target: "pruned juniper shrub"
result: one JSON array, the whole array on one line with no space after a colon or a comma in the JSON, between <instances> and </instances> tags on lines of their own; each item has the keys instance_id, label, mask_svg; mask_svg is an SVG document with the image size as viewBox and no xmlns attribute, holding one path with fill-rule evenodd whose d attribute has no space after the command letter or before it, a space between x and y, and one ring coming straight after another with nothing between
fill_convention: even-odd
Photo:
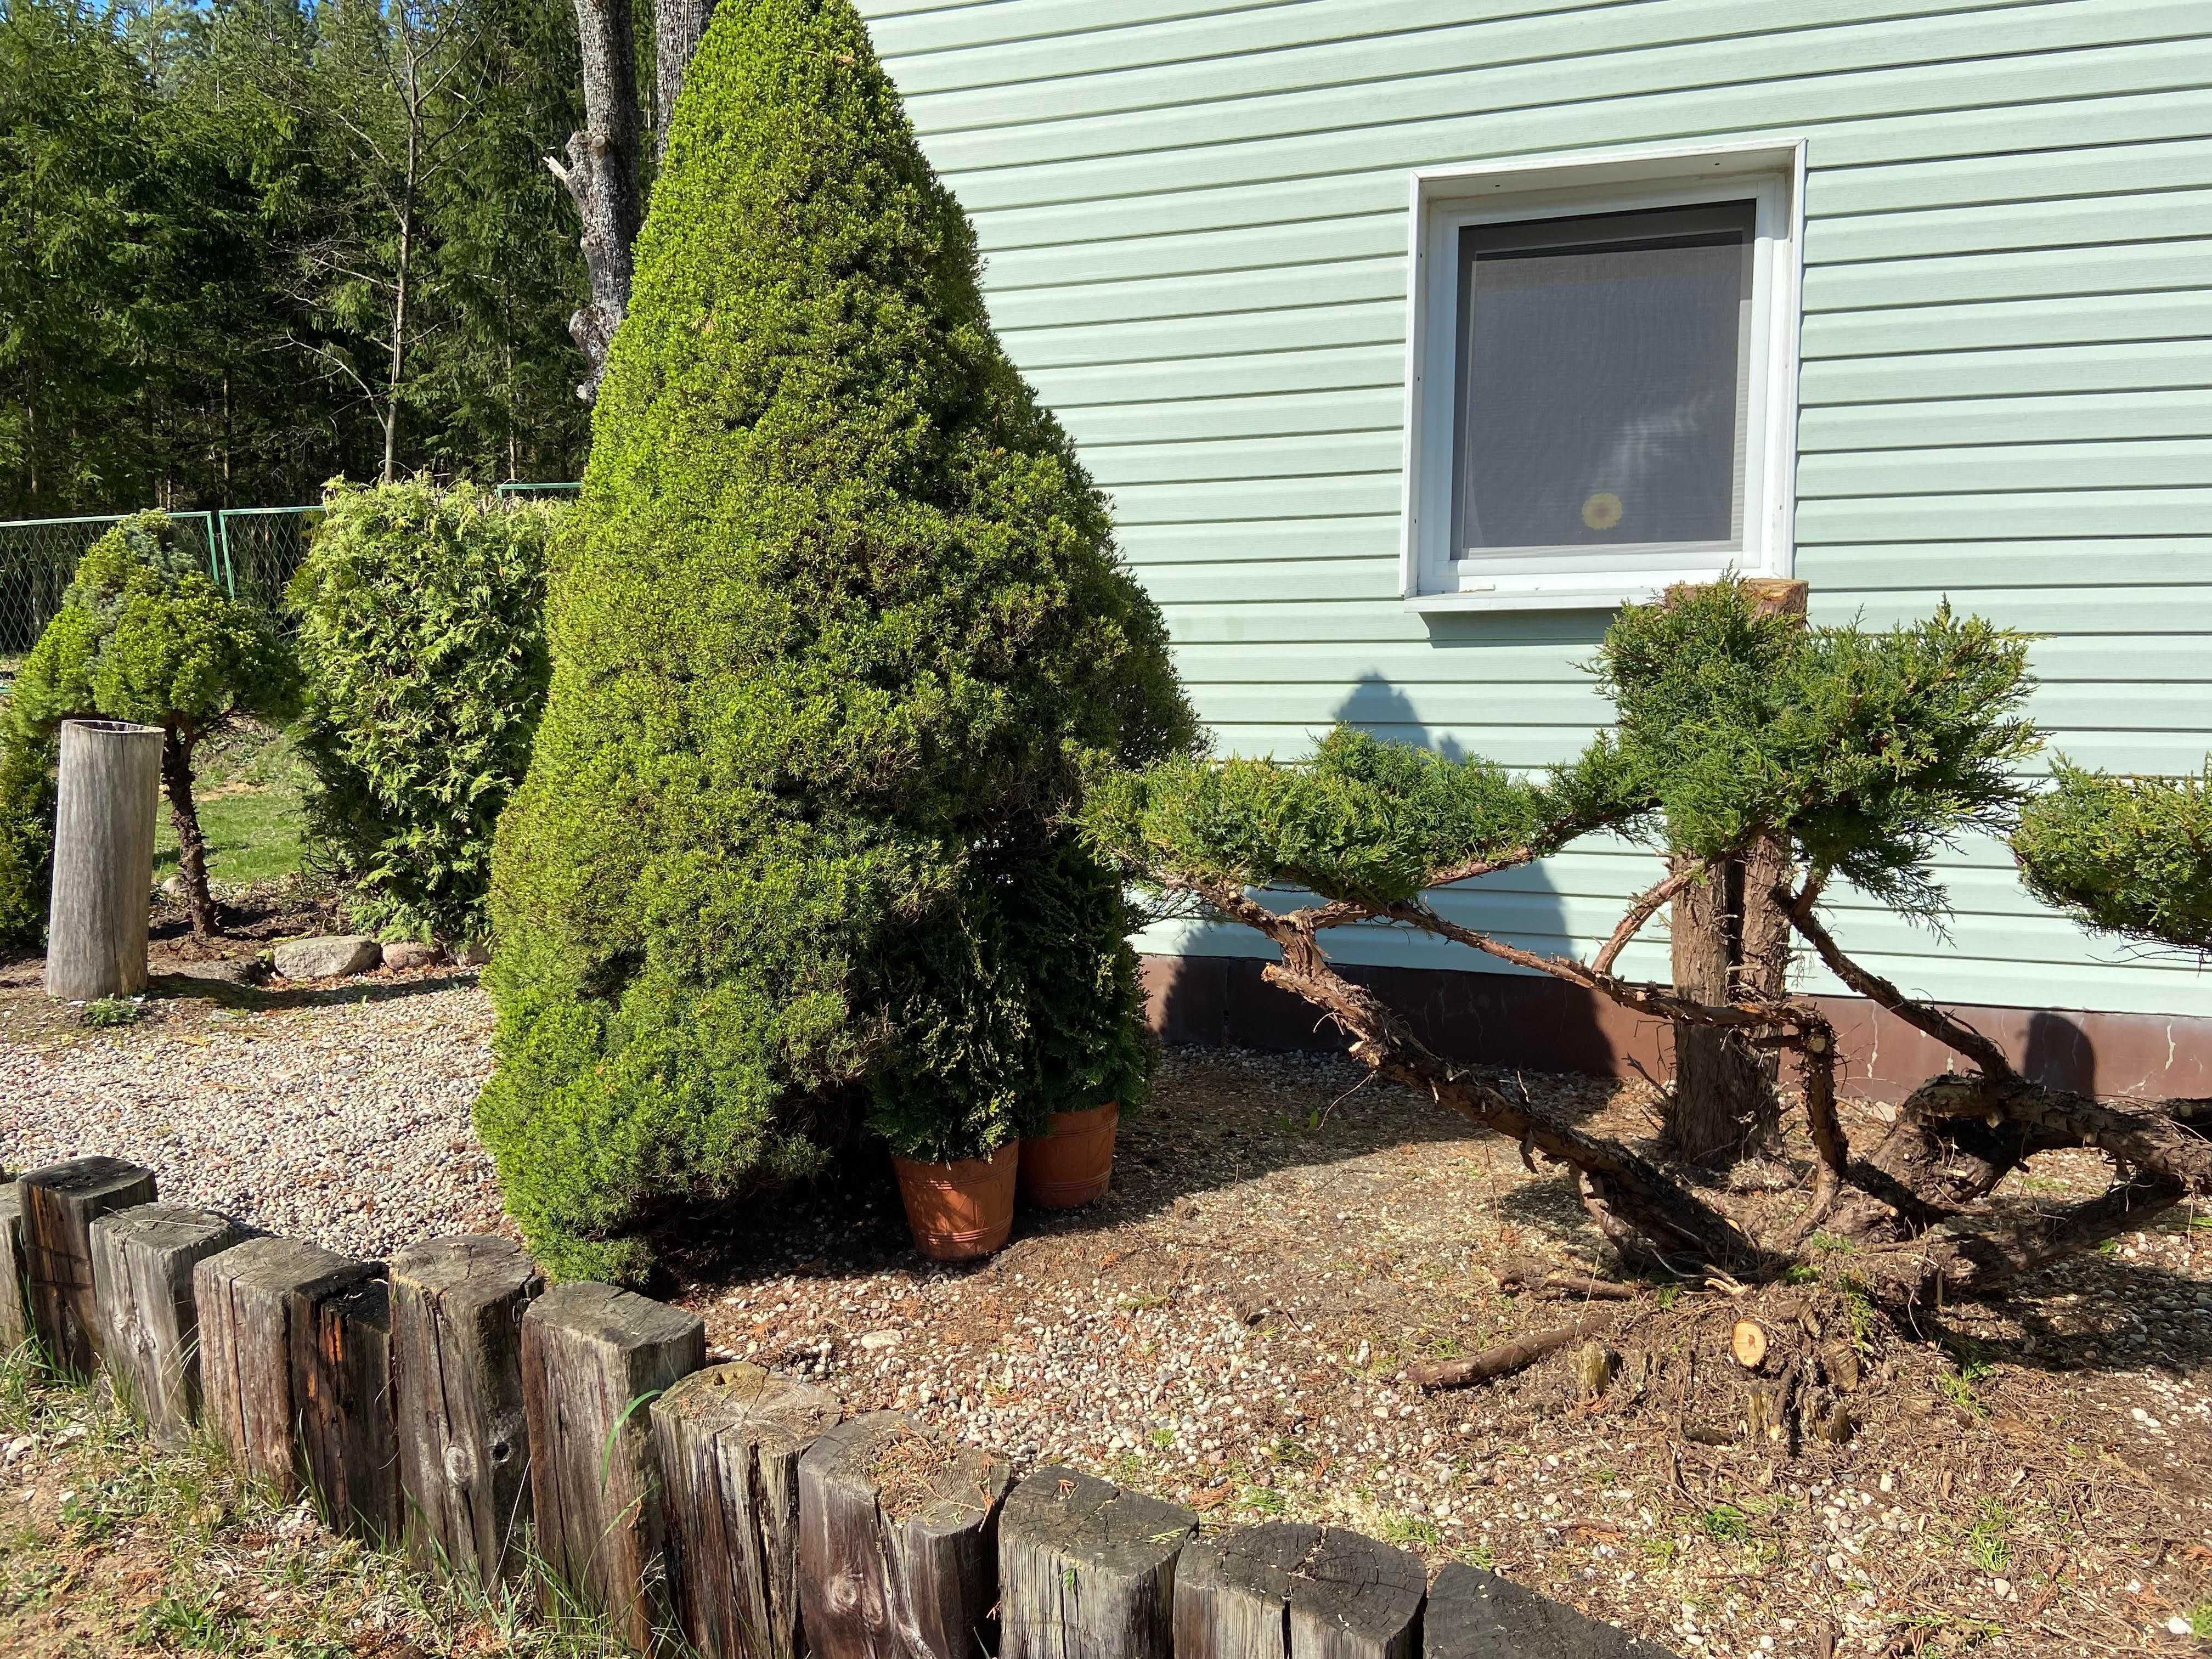
<instances>
[{"instance_id":1,"label":"pruned juniper shrub","mask_svg":"<svg viewBox=\"0 0 2212 1659\"><path fill-rule=\"evenodd\" d=\"M298 675L294 655L266 608L249 599L234 599L211 579L200 556L165 514L150 511L125 520L103 535L82 557L61 606L22 665L14 687L12 716L33 738L51 737L65 718L94 716L161 727L165 732L161 776L179 847L179 865L195 934L204 937L219 930L192 790L194 756L199 743L241 715L282 722L297 708Z\"/></svg>"},{"instance_id":2,"label":"pruned juniper shrub","mask_svg":"<svg viewBox=\"0 0 2212 1659\"><path fill-rule=\"evenodd\" d=\"M2011 845L2029 890L2091 927L2134 940L2201 953L2212 950L2212 764L2199 776L2160 777L2116 776L2073 765L2060 758L2052 767L2053 787L2033 800L2023 813Z\"/></svg>"},{"instance_id":3,"label":"pruned juniper shrub","mask_svg":"<svg viewBox=\"0 0 2212 1659\"><path fill-rule=\"evenodd\" d=\"M1946 914L1933 858L1961 835L2011 830L2027 793L2021 769L2041 743L2026 714L2027 639L1951 611L1887 630L1817 627L1765 614L1745 585L1729 580L1621 611L1591 666L1618 708L1618 724L1542 777L1518 777L1480 759L1453 761L1340 728L1305 764L1173 757L1092 792L1084 817L1092 844L1141 883L1196 898L1279 947L1265 974L1331 1017L1364 1062L1575 1170L1592 1218L1633 1264L1772 1280L1813 1264L1819 1241L1845 1239L1868 1285L1899 1298L1980 1292L2212 1187L2212 1146L2186 1121L2197 1105L2118 1109L2022 1079L1999 1046L1942 1010L1913 1000L1849 957L1823 916L1846 884L1931 926ZM1787 1203L1735 1201L1437 1055L1399 1012L1331 961L1339 928L1374 922L1401 926L1604 995L1641 1015L1731 1032L1758 1049L1795 1056L1816 1160L1810 1192ZM1836 1035L1817 1002L1788 989L1701 999L1620 971L1622 951L1686 884L1762 843L1780 848L1771 902L1796 936L1846 985L1954 1049L1972 1072L1923 1085L1877 1146L1853 1151L1835 1109ZM2121 783L2061 769L2058 789L2030 810L2020 844L2031 881L2100 921L2157 937L2202 941L2199 871L2188 856L2206 815L2198 786ZM1589 957L1537 951L1460 921L1429 901L1431 890L1528 863L1600 833L1667 854L1666 875L1632 901L1610 938ZM1987 1226L1978 1203L2008 1173L2037 1152L2093 1144L2115 1154L2124 1172L2107 1194L2011 1232Z\"/></svg>"},{"instance_id":4,"label":"pruned juniper shrub","mask_svg":"<svg viewBox=\"0 0 2212 1659\"><path fill-rule=\"evenodd\" d=\"M1097 772L1192 750L1195 726L1174 678L1160 616L1116 559L1105 503L1000 349L984 315L972 229L925 161L860 20L846 0L725 0L691 66L638 253L636 285L598 399L591 468L549 580L552 683L526 782L500 823L492 878L498 1066L477 1116L532 1248L558 1273L635 1279L650 1263L641 1234L658 1210L802 1174L870 1117L898 1150L975 1156L1102 1086L1130 1050L1133 981L1118 896L1054 829ZM1025 907L1050 903L1097 932L1047 942Z\"/></svg>"},{"instance_id":5,"label":"pruned juniper shrub","mask_svg":"<svg viewBox=\"0 0 2212 1659\"><path fill-rule=\"evenodd\" d=\"M505 502L464 483L447 489L413 481L366 488L331 484L310 554L289 588L307 688L296 743L313 777L304 799L310 860L343 884L355 925L385 935L459 942L487 939L492 836L498 817L525 773L550 674L544 617L548 550L567 506Z\"/></svg>"}]
</instances>

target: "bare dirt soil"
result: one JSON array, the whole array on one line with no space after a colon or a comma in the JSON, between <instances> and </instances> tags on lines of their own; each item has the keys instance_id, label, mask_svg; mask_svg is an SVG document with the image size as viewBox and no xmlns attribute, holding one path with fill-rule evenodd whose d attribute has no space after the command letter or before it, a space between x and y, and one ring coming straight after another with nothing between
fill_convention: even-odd
<instances>
[{"instance_id":1,"label":"bare dirt soil","mask_svg":"<svg viewBox=\"0 0 2212 1659\"><path fill-rule=\"evenodd\" d=\"M1345 1522L1430 1557L1472 1559L1688 1654L1959 1653L1986 1643L2008 1656L2183 1653L2212 1626L2212 1230L2172 1223L2042 1275L2004 1306L1950 1310L1899 1333L1854 1292L1843 1253L1813 1281L1750 1296L1646 1285L1628 1303L1546 1291L1547 1272L1606 1273L1601 1245L1563 1170L1528 1171L1517 1150L1336 1059L1188 1050L1170 1055L1154 1104L1123 1123L1114 1192L1088 1212L1023 1217L1009 1249L970 1270L925 1266L906 1246L895 1194L872 1169L749 1216L744 1237L692 1235L683 1293L723 1349L816 1376L857 1410L895 1406L1030 1462L1061 1460L1194 1506L1211 1525L1279 1516ZM1580 1386L1575 1345L1506 1381L1425 1395L1407 1369L1595 1315L1615 1358L1601 1394ZM1847 1441L1748 1438L1741 1403L1799 1355L1836 1354L1850 1350ZM1648 1133L1648 1088L1533 1075L1522 1080L1613 1133ZM2017 1206L2102 1190L2109 1171L2087 1154L2078 1164L2000 1195ZM1747 1316L1774 1338L1762 1375L1747 1373L1728 1352L1731 1328ZM1859 1105L1852 1127L1869 1135L1882 1108ZM1781 1164L1747 1170L1747 1179L1787 1180Z\"/></svg>"}]
</instances>

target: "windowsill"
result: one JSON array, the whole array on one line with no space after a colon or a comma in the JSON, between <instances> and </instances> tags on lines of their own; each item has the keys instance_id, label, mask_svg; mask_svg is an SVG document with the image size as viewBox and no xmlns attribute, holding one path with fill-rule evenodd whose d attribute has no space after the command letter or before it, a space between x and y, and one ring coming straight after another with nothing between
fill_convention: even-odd
<instances>
[{"instance_id":1,"label":"windowsill","mask_svg":"<svg viewBox=\"0 0 2212 1659\"><path fill-rule=\"evenodd\" d=\"M1649 603L1660 598L1668 587L1680 584L1712 582L1723 573L1712 568L1694 568L1571 580L1536 577L1501 579L1492 585L1455 591L1413 593L1404 596L1405 609L1418 613L1457 613L1515 611L1578 611L1612 610L1630 603Z\"/></svg>"}]
</instances>

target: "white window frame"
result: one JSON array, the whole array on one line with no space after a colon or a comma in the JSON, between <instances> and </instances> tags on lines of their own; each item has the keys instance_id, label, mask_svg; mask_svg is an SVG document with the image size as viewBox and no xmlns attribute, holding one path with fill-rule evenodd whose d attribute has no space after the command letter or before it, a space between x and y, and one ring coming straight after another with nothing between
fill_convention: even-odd
<instances>
[{"instance_id":1,"label":"white window frame","mask_svg":"<svg viewBox=\"0 0 2212 1659\"><path fill-rule=\"evenodd\" d=\"M1419 611L1607 608L1656 597L1674 582L1710 580L1729 568L1746 575L1787 577L1793 573L1805 155L1803 139L1784 138L1740 143L1544 156L1415 172L1412 178L1401 576L1407 608ZM1741 548L1707 550L1681 544L1510 550L1466 559L1452 546L1461 231L1468 226L1745 200L1756 203Z\"/></svg>"}]
</instances>

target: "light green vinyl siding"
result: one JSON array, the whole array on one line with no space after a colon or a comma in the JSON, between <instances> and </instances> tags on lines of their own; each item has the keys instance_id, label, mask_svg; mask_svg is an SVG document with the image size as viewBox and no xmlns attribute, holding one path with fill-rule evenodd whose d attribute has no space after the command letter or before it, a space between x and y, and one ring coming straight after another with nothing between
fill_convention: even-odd
<instances>
[{"instance_id":1,"label":"light green vinyl siding","mask_svg":"<svg viewBox=\"0 0 2212 1659\"><path fill-rule=\"evenodd\" d=\"M2036 713L2069 756L2126 770L2196 770L2212 738L2212 7L2203 0L1307 0L1204 6L1181 0L862 0L927 150L976 220L995 322L1115 501L1124 549L1168 614L1182 670L1222 750L1298 757L1334 719L1534 769L1574 751L1607 711L1581 673L1603 618L1577 612L1421 617L1397 597L1409 173L1417 168L1589 149L1801 137L1808 143L1796 561L1820 619L1889 623L1953 604L2039 633ZM1944 938L1848 902L1838 929L1870 963L1913 990L1957 1001L2212 1014L2212 984L2192 966L2097 942L2025 897L2000 845L1976 842L1945 861L1957 915ZM1589 950L1653 867L1635 848L1595 845L1443 896L1453 911L1533 945ZM1368 961L1471 966L1433 941L1383 933L1342 943ZM1192 928L1152 947L1253 954L1241 930ZM1662 929L1627 964L1663 972Z\"/></svg>"}]
</instances>

